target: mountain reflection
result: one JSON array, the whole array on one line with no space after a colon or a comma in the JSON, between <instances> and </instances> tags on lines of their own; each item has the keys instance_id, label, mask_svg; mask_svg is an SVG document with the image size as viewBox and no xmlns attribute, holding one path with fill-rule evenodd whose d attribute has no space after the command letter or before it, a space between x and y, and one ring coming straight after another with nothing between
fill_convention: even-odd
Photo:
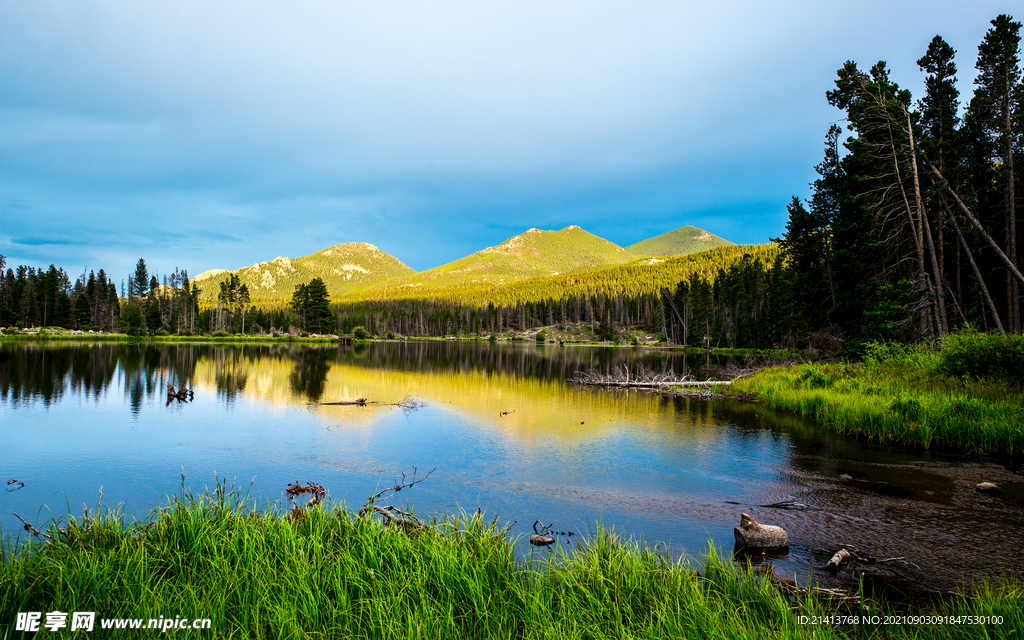
<instances>
[{"instance_id":1,"label":"mountain reflection","mask_svg":"<svg viewBox=\"0 0 1024 640\"><path fill-rule=\"evenodd\" d=\"M682 372L706 362L707 356L694 357L676 353L578 347L535 346L531 344L502 345L468 342L412 342L358 344L354 346L276 344L258 345L188 344L79 344L17 343L0 345L0 399L15 405L41 403L48 406L69 394L96 401L113 387L122 391L133 414L137 414L148 398L164 397L167 386L197 388L207 383L222 401L229 404L248 391L254 377L261 379L256 395L280 397L283 390L291 401L320 402L329 393L345 393L355 379L364 377L357 370L373 370L444 377L468 375L563 382L579 370L592 369L606 370L624 364L642 363L649 368ZM288 370L283 380L277 372L282 366Z\"/></svg>"}]
</instances>

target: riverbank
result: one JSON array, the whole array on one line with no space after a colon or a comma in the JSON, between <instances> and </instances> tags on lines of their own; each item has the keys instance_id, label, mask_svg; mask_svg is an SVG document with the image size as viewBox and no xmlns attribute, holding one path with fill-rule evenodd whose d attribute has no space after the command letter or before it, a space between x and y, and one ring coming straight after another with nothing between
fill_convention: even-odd
<instances>
[{"instance_id":1,"label":"riverbank","mask_svg":"<svg viewBox=\"0 0 1024 640\"><path fill-rule=\"evenodd\" d=\"M792 586L782 586L766 574L740 569L715 551L692 564L599 531L574 544L572 552L536 550L545 561L517 561L514 545L497 526L472 517L450 518L410 534L338 507L315 507L290 517L278 512L255 512L250 502L221 489L213 496L184 496L143 522L130 522L115 513L92 514L48 529L53 541L30 542L15 549L6 541L0 577L0 624L11 630L18 611L95 611L98 627L102 618L174 619L211 619L211 630L194 632L194 637L571 638L583 637L702 638L958 637L1001 633L1024 627L1024 590L996 582L977 586L970 597L961 593L927 609L894 610L873 600L863 609L825 600L821 592L794 600ZM820 616L885 614L1001 616L1001 623L841 625L841 632Z\"/></svg>"},{"instance_id":2,"label":"riverbank","mask_svg":"<svg viewBox=\"0 0 1024 640\"><path fill-rule=\"evenodd\" d=\"M486 342L504 344L524 343L552 347L558 345L606 347L692 354L706 354L735 357L754 357L764 359L784 359L803 356L802 352L790 350L762 350L727 348L704 348L658 342L652 337L642 341L632 342L584 339L588 336L574 336L570 339L558 340L550 334L541 342L536 341L536 331L522 334L509 333L498 336L466 335L431 337L409 336L355 338L350 335L300 335L280 334L274 335L228 334L216 331L213 335L132 335L121 333L108 333L45 328L41 330L6 330L0 333L0 342L100 342L209 343L276 344L283 343L312 344L388 342L466 342L477 343Z\"/></svg>"},{"instance_id":3,"label":"riverbank","mask_svg":"<svg viewBox=\"0 0 1024 640\"><path fill-rule=\"evenodd\" d=\"M804 414L843 434L864 438L870 441L922 449L947 449L965 453L989 455L1020 455L1024 450L1024 336L1004 336L966 332L949 336L940 348L879 344L870 347L862 363L813 363L763 369L750 377L734 380L729 393L748 393L769 407Z\"/></svg>"}]
</instances>

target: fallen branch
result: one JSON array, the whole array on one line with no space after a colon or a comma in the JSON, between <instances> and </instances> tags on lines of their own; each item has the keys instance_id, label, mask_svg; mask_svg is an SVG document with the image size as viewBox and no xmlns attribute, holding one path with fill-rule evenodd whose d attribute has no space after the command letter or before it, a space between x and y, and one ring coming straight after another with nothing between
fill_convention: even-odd
<instances>
[{"instance_id":1,"label":"fallen branch","mask_svg":"<svg viewBox=\"0 0 1024 640\"><path fill-rule=\"evenodd\" d=\"M427 525L412 515L395 506L375 504L378 500L391 498L404 488L409 488L425 480L435 471L436 467L421 478L417 479L417 468L412 466L413 472L412 478L407 482L405 472L403 472L401 481L396 480L395 484L370 496L358 513L359 517L376 514L381 516L385 525L390 525L393 521L404 529L407 533L413 530L426 529Z\"/></svg>"},{"instance_id":2,"label":"fallen branch","mask_svg":"<svg viewBox=\"0 0 1024 640\"><path fill-rule=\"evenodd\" d=\"M679 376L672 372L657 374L640 364L635 375L625 366L613 368L610 373L605 374L591 368L585 372L579 370L568 382L585 385L600 386L643 388L680 387L690 387L720 385L730 385L732 381L696 381L689 375Z\"/></svg>"},{"instance_id":3,"label":"fallen branch","mask_svg":"<svg viewBox=\"0 0 1024 640\"><path fill-rule=\"evenodd\" d=\"M378 499L388 499L393 497L394 493L400 492L404 488L409 488L425 480L436 470L436 466L422 478L416 480L417 469L414 465L412 478L409 482L405 482L406 476L405 472L402 473L402 482L396 481L395 485L382 490L370 496L367 501L364 507L374 504ZM389 495L383 495L389 492L394 492Z\"/></svg>"},{"instance_id":4,"label":"fallen branch","mask_svg":"<svg viewBox=\"0 0 1024 640\"><path fill-rule=\"evenodd\" d=\"M394 522L406 530L426 529L427 525L422 521L414 517L413 515L393 506L367 505L360 510L358 515L362 516L366 513L371 511L382 516L384 525L387 526Z\"/></svg>"},{"instance_id":5,"label":"fallen branch","mask_svg":"<svg viewBox=\"0 0 1024 640\"><path fill-rule=\"evenodd\" d=\"M355 400L347 401L321 402L316 404L326 406L367 406L367 400L364 396Z\"/></svg>"},{"instance_id":6,"label":"fallen branch","mask_svg":"<svg viewBox=\"0 0 1024 640\"><path fill-rule=\"evenodd\" d=\"M18 518L24 525L24 529L32 532L35 536L40 537L44 537L52 541L53 537L39 530L28 522L18 514L12 512L14 516Z\"/></svg>"},{"instance_id":7,"label":"fallen branch","mask_svg":"<svg viewBox=\"0 0 1024 640\"><path fill-rule=\"evenodd\" d=\"M399 401L389 403L373 401L368 401L365 397L361 397L354 400L349 400L328 402L310 403L320 406L368 406L372 405L377 406L396 406L406 410L411 410L421 408L426 404L414 396L409 395Z\"/></svg>"},{"instance_id":8,"label":"fallen branch","mask_svg":"<svg viewBox=\"0 0 1024 640\"><path fill-rule=\"evenodd\" d=\"M576 532L568 531L550 531L554 523L545 526L538 518L533 525L534 533L529 540L530 544L537 546L548 546L554 543L556 534L570 537L577 534ZM541 525L540 530L538 530L537 524Z\"/></svg>"},{"instance_id":9,"label":"fallen branch","mask_svg":"<svg viewBox=\"0 0 1024 640\"><path fill-rule=\"evenodd\" d=\"M844 548L836 552L830 559L823 568L830 570L834 572L838 570L843 561L847 560L851 557L851 553Z\"/></svg>"},{"instance_id":10,"label":"fallen branch","mask_svg":"<svg viewBox=\"0 0 1024 640\"><path fill-rule=\"evenodd\" d=\"M295 506L289 514L294 518L300 518L303 514L305 509L308 509L322 502L326 495L326 489L317 483L309 482L306 486L300 485L298 481L289 485L286 490L289 503L295 504L295 497L308 494L311 496L303 506Z\"/></svg>"}]
</instances>

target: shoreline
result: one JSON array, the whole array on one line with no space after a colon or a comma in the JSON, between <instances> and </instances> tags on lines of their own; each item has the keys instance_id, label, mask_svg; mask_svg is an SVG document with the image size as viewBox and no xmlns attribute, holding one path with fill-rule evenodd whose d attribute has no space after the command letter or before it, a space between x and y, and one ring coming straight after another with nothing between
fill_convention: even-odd
<instances>
[{"instance_id":1,"label":"shoreline","mask_svg":"<svg viewBox=\"0 0 1024 640\"><path fill-rule=\"evenodd\" d=\"M249 501L220 485L214 495L179 495L144 521L130 523L118 512L102 511L47 528L48 542L32 539L17 549L4 540L0 604L5 611L93 610L103 617L155 618L168 613L212 619L213 634L257 637L277 632L341 636L524 637L600 636L729 638L754 632L759 637L844 637L848 634L899 637L928 632L933 637L958 637L963 627L942 623L949 616L982 616L987 634L1024 627L1024 589L994 577L931 601L897 602L867 586L863 592L809 588L773 574L769 561L738 567L732 556L713 547L707 555L674 559L658 546L652 549L601 528L551 552L537 548L543 559L516 560L515 544L496 523L464 513L422 526L405 527L406 519L387 525L369 515L359 516L341 506L309 505L288 511L256 511ZM885 626L883 616L909 616L932 621L927 624ZM879 616L879 622L851 624L847 616Z\"/></svg>"}]
</instances>

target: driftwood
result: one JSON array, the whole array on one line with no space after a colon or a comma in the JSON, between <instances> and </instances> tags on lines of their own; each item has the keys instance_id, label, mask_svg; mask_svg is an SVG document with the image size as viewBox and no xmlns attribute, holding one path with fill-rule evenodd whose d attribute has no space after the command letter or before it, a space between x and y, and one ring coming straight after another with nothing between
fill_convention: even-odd
<instances>
[{"instance_id":1,"label":"driftwood","mask_svg":"<svg viewBox=\"0 0 1024 640\"><path fill-rule=\"evenodd\" d=\"M352 405L359 406L367 406L367 400L364 396L355 400L347 401L321 402L316 404L327 406L348 406Z\"/></svg>"},{"instance_id":2,"label":"driftwood","mask_svg":"<svg viewBox=\"0 0 1024 640\"><path fill-rule=\"evenodd\" d=\"M393 522L406 531L422 529L426 529L427 525L413 515L393 506L366 505L359 512L360 517L368 512L372 512L382 516L383 523L386 527Z\"/></svg>"},{"instance_id":3,"label":"driftwood","mask_svg":"<svg viewBox=\"0 0 1024 640\"><path fill-rule=\"evenodd\" d=\"M407 481L407 476L403 471L401 481L397 480L394 485L381 490L371 496L357 514L361 517L368 515L379 515L385 525L396 524L402 528L406 533L413 531L427 528L426 524L412 515L395 506L376 504L380 500L388 500L404 488L409 488L425 480L435 471L436 467L432 469L422 478L416 479L417 467L412 467L413 471L412 478Z\"/></svg>"},{"instance_id":4,"label":"driftwood","mask_svg":"<svg viewBox=\"0 0 1024 640\"><path fill-rule=\"evenodd\" d=\"M549 546L555 542L555 535L562 535L570 537L577 534L571 531L551 531L553 523L545 526L538 518L533 525L534 533L529 539L530 544L537 546ZM537 524L541 525L540 530L538 530Z\"/></svg>"},{"instance_id":5,"label":"driftwood","mask_svg":"<svg viewBox=\"0 0 1024 640\"><path fill-rule=\"evenodd\" d=\"M37 537L43 537L48 539L52 541L53 537L48 534L41 531L32 525L27 521L16 513L12 514L19 519L23 524L25 530L30 531Z\"/></svg>"},{"instance_id":6,"label":"driftwood","mask_svg":"<svg viewBox=\"0 0 1024 640\"><path fill-rule=\"evenodd\" d=\"M386 402L368 401L365 397L361 397L354 400L350 400L327 402L309 403L321 406L361 406L363 407L372 405L377 406L396 406L401 408L406 411L422 408L426 404L414 396L410 395L397 402L385 403Z\"/></svg>"},{"instance_id":7,"label":"driftwood","mask_svg":"<svg viewBox=\"0 0 1024 640\"><path fill-rule=\"evenodd\" d=\"M824 568L834 571L838 570L843 561L848 560L851 556L850 552L844 548L836 552L824 566Z\"/></svg>"},{"instance_id":8,"label":"driftwood","mask_svg":"<svg viewBox=\"0 0 1024 640\"><path fill-rule=\"evenodd\" d=\"M788 547L788 534L779 526L759 524L750 514L742 513L740 525L734 528L735 545L755 548L770 549L783 549Z\"/></svg>"},{"instance_id":9,"label":"driftwood","mask_svg":"<svg viewBox=\"0 0 1024 640\"><path fill-rule=\"evenodd\" d=\"M304 486L297 481L288 485L286 491L288 495L288 502L294 505L288 516L293 519L300 519L305 515L305 511L322 502L326 496L326 490L322 485L313 482L309 482ZM295 505L295 497L305 495L310 496L306 503L301 505Z\"/></svg>"},{"instance_id":10,"label":"driftwood","mask_svg":"<svg viewBox=\"0 0 1024 640\"><path fill-rule=\"evenodd\" d=\"M697 381L688 375L680 376L671 372L659 374L647 369L640 363L635 374L625 365L613 368L610 373L605 374L591 368L585 372L579 370L568 382L579 384L597 386L626 387L637 388L655 388L679 386L686 387L699 387L719 385L730 385L732 381L719 381L715 380Z\"/></svg>"},{"instance_id":11,"label":"driftwood","mask_svg":"<svg viewBox=\"0 0 1024 640\"><path fill-rule=\"evenodd\" d=\"M183 386L178 390L175 390L174 386L169 382L167 382L167 404L169 405L172 400L176 400L179 402L187 402L192 400L194 396L194 391Z\"/></svg>"}]
</instances>

